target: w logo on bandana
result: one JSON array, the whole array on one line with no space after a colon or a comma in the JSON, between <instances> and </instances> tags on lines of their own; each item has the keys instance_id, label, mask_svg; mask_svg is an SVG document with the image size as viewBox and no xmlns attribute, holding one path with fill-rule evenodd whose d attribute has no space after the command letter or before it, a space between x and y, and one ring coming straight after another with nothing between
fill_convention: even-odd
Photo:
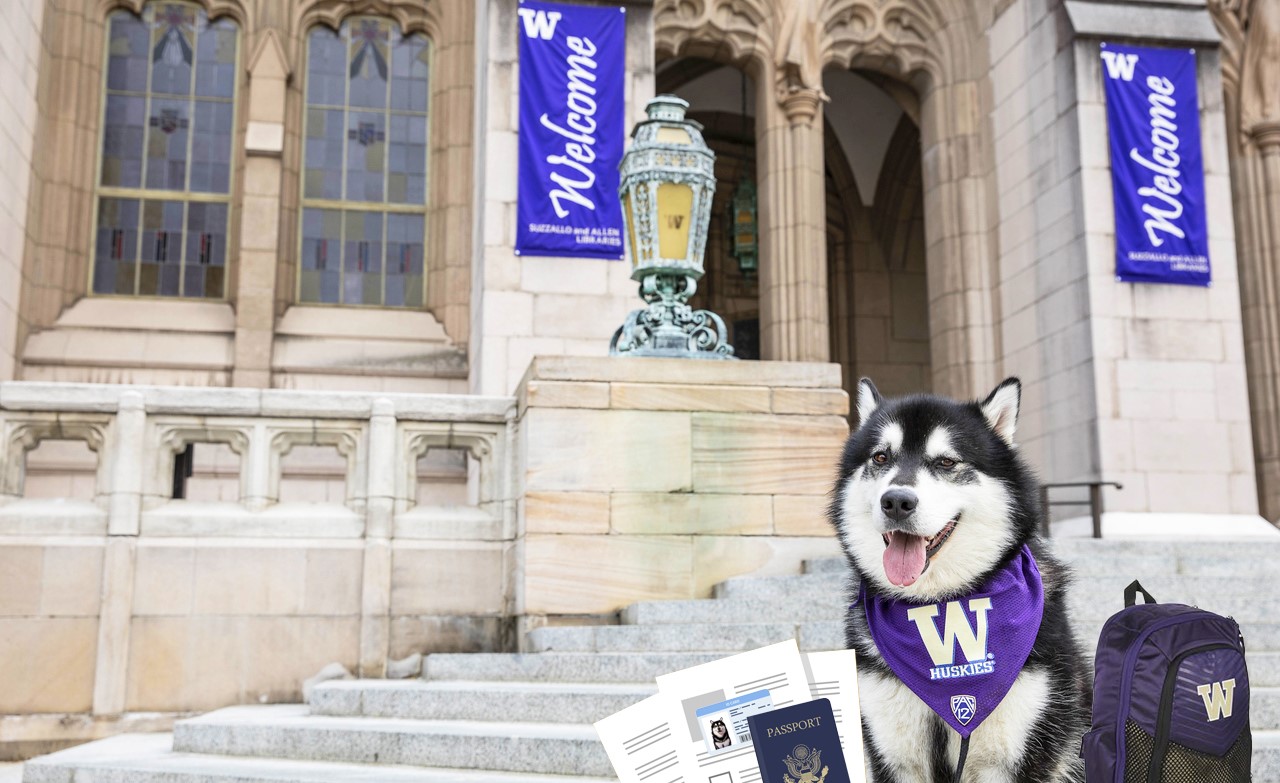
<instances>
[{"instance_id":1,"label":"w logo on bandana","mask_svg":"<svg viewBox=\"0 0 1280 783\"><path fill-rule=\"evenodd\" d=\"M950 706L953 714L958 721L963 725L967 726L973 718L976 713L976 698L971 695L956 695L951 697L950 702Z\"/></svg>"},{"instance_id":2,"label":"w logo on bandana","mask_svg":"<svg viewBox=\"0 0 1280 783\"><path fill-rule=\"evenodd\" d=\"M995 666L988 654L988 613L992 606L991 598L976 598L968 601L968 611L974 615L975 622L972 626L960 600L945 603L944 630L939 634L934 618L940 613L937 604L916 607L907 611L907 617L916 627L935 668L930 670L931 680L991 673ZM955 666L955 649L957 642L968 665Z\"/></svg>"}]
</instances>

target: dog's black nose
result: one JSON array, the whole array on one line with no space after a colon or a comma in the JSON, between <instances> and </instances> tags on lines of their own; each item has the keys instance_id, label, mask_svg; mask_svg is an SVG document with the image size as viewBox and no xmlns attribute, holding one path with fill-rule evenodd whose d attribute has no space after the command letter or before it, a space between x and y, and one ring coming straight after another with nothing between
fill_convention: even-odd
<instances>
[{"instance_id":1,"label":"dog's black nose","mask_svg":"<svg viewBox=\"0 0 1280 783\"><path fill-rule=\"evenodd\" d=\"M914 511L918 505L918 497L913 490L905 488L896 488L885 491L881 498L881 506L884 513L888 518L901 522L908 518Z\"/></svg>"}]
</instances>

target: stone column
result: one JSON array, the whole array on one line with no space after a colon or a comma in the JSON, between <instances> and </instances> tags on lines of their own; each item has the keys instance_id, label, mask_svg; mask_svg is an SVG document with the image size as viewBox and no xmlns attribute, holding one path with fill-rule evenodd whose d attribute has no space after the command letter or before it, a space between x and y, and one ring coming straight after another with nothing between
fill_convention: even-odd
<instances>
[{"instance_id":1,"label":"stone column","mask_svg":"<svg viewBox=\"0 0 1280 783\"><path fill-rule=\"evenodd\" d=\"M95 715L117 715L125 711L137 540L140 530L140 520L146 413L143 396L134 390L121 394L113 434L111 484L109 492L108 536L105 549L92 710Z\"/></svg>"},{"instance_id":2,"label":"stone column","mask_svg":"<svg viewBox=\"0 0 1280 783\"><path fill-rule=\"evenodd\" d=\"M279 256L279 234L286 83L289 74L283 50L274 30L267 30L262 36L249 64L250 89L245 137L245 160L236 299L236 322L233 385L266 388L271 386L271 360L274 332L276 268Z\"/></svg>"},{"instance_id":3,"label":"stone column","mask_svg":"<svg viewBox=\"0 0 1280 783\"><path fill-rule=\"evenodd\" d=\"M361 614L359 675L363 677L380 677L384 675L389 646L389 623L392 561L391 540L394 530L395 481L397 466L397 429L393 403L384 397L373 401L368 438L366 521Z\"/></svg>"},{"instance_id":4,"label":"stone column","mask_svg":"<svg viewBox=\"0 0 1280 783\"><path fill-rule=\"evenodd\" d=\"M815 87L776 86L772 78L756 78L759 112L756 129L759 181L760 233L763 249L760 267L760 318L762 358L767 360L826 362L829 357L829 321L827 291L825 188L823 148L823 92Z\"/></svg>"},{"instance_id":5,"label":"stone column","mask_svg":"<svg viewBox=\"0 0 1280 783\"><path fill-rule=\"evenodd\" d=\"M1245 293L1246 318L1252 328L1246 338L1255 453L1261 513L1269 520L1280 518L1280 228L1274 221L1280 213L1280 122L1267 122L1253 126L1252 136L1259 152L1251 169L1254 198L1240 207L1250 210L1254 225L1252 258L1245 257L1241 270Z\"/></svg>"}]
</instances>

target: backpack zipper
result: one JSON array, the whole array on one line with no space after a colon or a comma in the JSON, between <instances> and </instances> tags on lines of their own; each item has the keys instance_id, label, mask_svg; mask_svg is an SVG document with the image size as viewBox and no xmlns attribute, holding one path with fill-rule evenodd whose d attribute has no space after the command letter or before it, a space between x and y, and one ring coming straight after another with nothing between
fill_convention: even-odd
<instances>
[{"instance_id":1,"label":"backpack zipper","mask_svg":"<svg viewBox=\"0 0 1280 783\"><path fill-rule=\"evenodd\" d=\"M1122 698L1119 700L1116 725L1114 729L1117 758L1120 749L1125 747L1124 731L1129 705L1128 695L1132 686L1133 670L1141 646L1152 633L1163 628L1199 619L1216 618L1220 616L1201 610L1192 611L1159 620L1141 632L1129 645L1122 670L1121 690ZM1117 766L1113 779L1113 783L1123 783L1124 769Z\"/></svg>"},{"instance_id":2,"label":"backpack zipper","mask_svg":"<svg viewBox=\"0 0 1280 783\"><path fill-rule=\"evenodd\" d=\"M1179 666L1190 655L1216 649L1225 649L1239 652L1238 648L1226 642L1217 642L1199 646L1182 652L1173 658L1167 670L1159 706L1159 714L1148 776L1148 783L1161 783L1163 775L1163 767L1167 752L1171 728L1173 691L1176 685Z\"/></svg>"}]
</instances>

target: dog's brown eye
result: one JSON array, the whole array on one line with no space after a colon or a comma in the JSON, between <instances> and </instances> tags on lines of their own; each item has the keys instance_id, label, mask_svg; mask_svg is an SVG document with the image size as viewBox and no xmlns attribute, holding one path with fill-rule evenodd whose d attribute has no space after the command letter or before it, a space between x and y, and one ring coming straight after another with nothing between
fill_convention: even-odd
<instances>
[{"instance_id":1,"label":"dog's brown eye","mask_svg":"<svg viewBox=\"0 0 1280 783\"><path fill-rule=\"evenodd\" d=\"M881 451L873 454L872 459L874 463L882 465L886 464L889 460L887 453Z\"/></svg>"},{"instance_id":2,"label":"dog's brown eye","mask_svg":"<svg viewBox=\"0 0 1280 783\"><path fill-rule=\"evenodd\" d=\"M937 461L937 465L943 469L949 470L955 467L957 463L954 459L944 457Z\"/></svg>"}]
</instances>

